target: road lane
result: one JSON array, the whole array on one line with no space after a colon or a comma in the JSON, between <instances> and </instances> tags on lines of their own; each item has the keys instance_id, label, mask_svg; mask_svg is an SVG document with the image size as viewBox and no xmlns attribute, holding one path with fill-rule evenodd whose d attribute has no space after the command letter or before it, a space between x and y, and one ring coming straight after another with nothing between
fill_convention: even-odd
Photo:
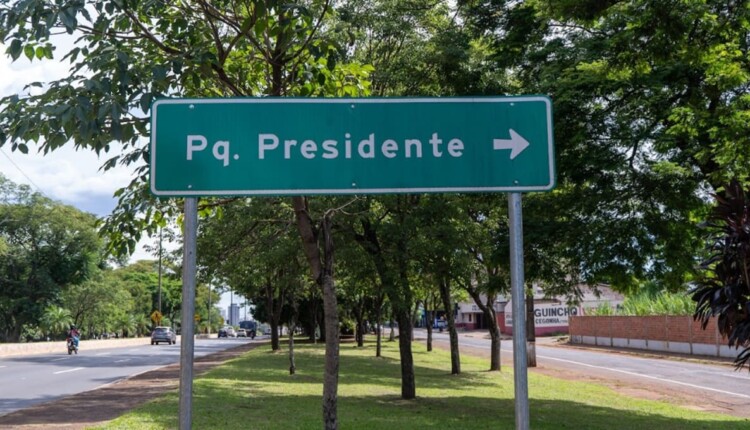
<instances>
[{"instance_id":1,"label":"road lane","mask_svg":"<svg viewBox=\"0 0 750 430\"><path fill-rule=\"evenodd\" d=\"M180 354L180 343L176 345L140 345L98 350L87 352L83 346L78 355L67 355L67 350L59 353L27 356L16 356L0 359L0 415L41 403L97 388L160 367L179 362ZM252 341L241 339L196 339L194 348L196 358L243 344Z\"/></svg>"},{"instance_id":2,"label":"road lane","mask_svg":"<svg viewBox=\"0 0 750 430\"><path fill-rule=\"evenodd\" d=\"M747 370L736 372L733 366L726 364L712 364L694 361L674 360L667 357L653 358L628 354L615 353L584 348L553 346L544 346L538 342L536 346L537 362L540 367L568 369L587 374L595 373L608 378L625 381L636 384L640 381L661 384L676 390L689 390L713 396L719 401L727 402L737 406L750 404L750 375ZM489 351L490 341L475 333L470 335L459 335L459 345ZM504 340L501 346L503 361L512 361L512 341ZM436 342L448 342L448 333L432 333Z\"/></svg>"}]
</instances>

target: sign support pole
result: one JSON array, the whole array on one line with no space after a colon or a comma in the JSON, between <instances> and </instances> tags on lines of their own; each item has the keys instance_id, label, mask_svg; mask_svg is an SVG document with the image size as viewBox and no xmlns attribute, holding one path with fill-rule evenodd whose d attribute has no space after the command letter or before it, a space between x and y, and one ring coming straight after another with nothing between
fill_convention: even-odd
<instances>
[{"instance_id":1,"label":"sign support pole","mask_svg":"<svg viewBox=\"0 0 750 430\"><path fill-rule=\"evenodd\" d=\"M529 415L526 338L524 277L523 242L522 212L521 193L509 193L508 199L510 242L511 294L513 306L513 345L514 367L515 412L516 430L529 430Z\"/></svg>"},{"instance_id":2,"label":"sign support pole","mask_svg":"<svg viewBox=\"0 0 750 430\"><path fill-rule=\"evenodd\" d=\"M192 413L192 395L194 348L194 324L196 277L197 223L197 197L185 198L184 211L184 236L183 259L183 275L181 329L180 379L179 422L179 430L190 430L192 425L191 417Z\"/></svg>"}]
</instances>

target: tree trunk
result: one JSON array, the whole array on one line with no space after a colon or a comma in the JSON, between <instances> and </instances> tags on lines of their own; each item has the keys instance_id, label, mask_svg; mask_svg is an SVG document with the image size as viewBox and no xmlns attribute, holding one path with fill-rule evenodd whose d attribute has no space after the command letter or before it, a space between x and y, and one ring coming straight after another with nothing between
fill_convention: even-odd
<instances>
[{"instance_id":1,"label":"tree trunk","mask_svg":"<svg viewBox=\"0 0 750 430\"><path fill-rule=\"evenodd\" d=\"M497 322L497 318L494 306L496 295L492 294L487 294L486 299L486 303L482 302L479 292L475 288L463 287L470 294L476 305L483 311L483 316L487 322L487 326L491 340L490 363L490 371L501 371L501 340L500 331Z\"/></svg>"},{"instance_id":2,"label":"tree trunk","mask_svg":"<svg viewBox=\"0 0 750 430\"><path fill-rule=\"evenodd\" d=\"M336 430L338 426L337 415L337 394L339 367L339 322L336 295L333 274L333 255L334 249L330 229L330 219L326 216L323 221L324 251L324 267L322 281L326 338L324 386L323 393L323 407L324 429L329 430Z\"/></svg>"},{"instance_id":3,"label":"tree trunk","mask_svg":"<svg viewBox=\"0 0 750 430\"><path fill-rule=\"evenodd\" d=\"M390 328L389 341L391 342L395 341L395 338L394 321L391 317L390 322Z\"/></svg>"},{"instance_id":4,"label":"tree trunk","mask_svg":"<svg viewBox=\"0 0 750 430\"><path fill-rule=\"evenodd\" d=\"M296 373L295 357L294 352L294 332L296 325L293 315L289 325L289 334L288 338L289 350L289 361L290 365L289 370L289 374L292 375Z\"/></svg>"},{"instance_id":5,"label":"tree trunk","mask_svg":"<svg viewBox=\"0 0 750 430\"><path fill-rule=\"evenodd\" d=\"M413 330L410 324L411 320L410 309L406 308L398 312L399 330L399 344L401 368L402 380L402 399L408 400L416 398L416 388L414 368L413 357L411 346L411 337Z\"/></svg>"},{"instance_id":6,"label":"tree trunk","mask_svg":"<svg viewBox=\"0 0 750 430\"><path fill-rule=\"evenodd\" d=\"M431 352L433 349L432 340L433 342L432 335L433 330L432 326L434 318L432 310L425 310L426 319L427 339L426 347L428 352ZM427 301L425 301L425 307L427 308L429 305Z\"/></svg>"},{"instance_id":7,"label":"tree trunk","mask_svg":"<svg viewBox=\"0 0 750 430\"><path fill-rule=\"evenodd\" d=\"M535 325L534 306L533 293L527 295L526 302L526 321L527 343L527 367L537 367L535 347Z\"/></svg>"},{"instance_id":8,"label":"tree trunk","mask_svg":"<svg viewBox=\"0 0 750 430\"><path fill-rule=\"evenodd\" d=\"M364 309L365 308L364 297L360 297L357 305L354 311L355 316L356 320L355 339L358 347L363 347L364 345L365 330L364 325L364 318L365 314Z\"/></svg>"},{"instance_id":9,"label":"tree trunk","mask_svg":"<svg viewBox=\"0 0 750 430\"><path fill-rule=\"evenodd\" d=\"M501 340L500 333L496 320L490 324L489 329L491 341L491 354L490 358L491 360L490 371L501 371Z\"/></svg>"},{"instance_id":10,"label":"tree trunk","mask_svg":"<svg viewBox=\"0 0 750 430\"><path fill-rule=\"evenodd\" d=\"M311 314L310 323L308 329L309 331L308 336L309 340L315 344L317 343L317 339L316 332L318 326L317 313L317 300L314 294L311 294L310 301L310 316Z\"/></svg>"},{"instance_id":11,"label":"tree trunk","mask_svg":"<svg viewBox=\"0 0 750 430\"><path fill-rule=\"evenodd\" d=\"M376 357L381 357L382 347L382 322L383 324L382 317L382 298L378 298L380 299L378 303L376 317Z\"/></svg>"},{"instance_id":12,"label":"tree trunk","mask_svg":"<svg viewBox=\"0 0 750 430\"><path fill-rule=\"evenodd\" d=\"M270 322L271 328L271 341L272 351L276 351L280 350L280 342L278 329L278 325L272 318Z\"/></svg>"},{"instance_id":13,"label":"tree trunk","mask_svg":"<svg viewBox=\"0 0 750 430\"><path fill-rule=\"evenodd\" d=\"M280 350L279 329L278 331L280 316L275 311L273 288L268 280L265 287L266 291L267 308L270 314L269 317L269 323L271 326L271 343L272 351L276 351Z\"/></svg>"},{"instance_id":14,"label":"tree trunk","mask_svg":"<svg viewBox=\"0 0 750 430\"><path fill-rule=\"evenodd\" d=\"M375 317L376 321L375 332L375 337L377 340L375 350L375 357L382 357L383 329L383 302L384 298L383 293L379 293L376 305L376 313Z\"/></svg>"},{"instance_id":15,"label":"tree trunk","mask_svg":"<svg viewBox=\"0 0 750 430\"><path fill-rule=\"evenodd\" d=\"M338 426L337 411L337 399L339 356L339 325L333 273L333 242L331 236L329 215L324 216L322 224L322 230L324 241L324 251L322 259L318 242L318 236L315 230L307 208L306 200L300 196L294 196L292 200L298 227L302 241L302 246L311 269L311 273L317 284L322 287L325 331L325 364L322 407L324 426L324 430L336 430Z\"/></svg>"},{"instance_id":16,"label":"tree trunk","mask_svg":"<svg viewBox=\"0 0 750 430\"><path fill-rule=\"evenodd\" d=\"M452 303L450 295L450 283L447 278L443 278L440 283L440 294L446 317L449 332L451 355L451 374L460 374L461 370L459 349L457 332L453 315Z\"/></svg>"},{"instance_id":17,"label":"tree trunk","mask_svg":"<svg viewBox=\"0 0 750 430\"><path fill-rule=\"evenodd\" d=\"M294 292L288 296L290 301L292 310L290 319L289 324L289 334L288 338L289 348L289 358L290 366L289 370L291 376L296 373L295 355L294 346L294 334L296 329L298 316L299 316L299 305L297 301L294 296Z\"/></svg>"}]
</instances>

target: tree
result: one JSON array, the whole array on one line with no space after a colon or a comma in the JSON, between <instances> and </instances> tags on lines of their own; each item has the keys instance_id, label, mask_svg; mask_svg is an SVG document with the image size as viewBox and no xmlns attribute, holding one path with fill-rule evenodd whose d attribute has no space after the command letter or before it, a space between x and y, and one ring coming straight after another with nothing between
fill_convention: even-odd
<instances>
[{"instance_id":1,"label":"tree","mask_svg":"<svg viewBox=\"0 0 750 430\"><path fill-rule=\"evenodd\" d=\"M509 278L509 262L503 257L507 252L508 243L496 239L501 235L500 231L508 229L506 209L495 203L499 198L495 195L468 195L462 197L458 202L465 217L468 221L465 225L466 250L473 260L466 271L455 273L455 282L468 293L482 313L491 340L490 361L490 371L501 371L501 338L497 320L495 304L500 293L506 294L510 291Z\"/></svg>"},{"instance_id":2,"label":"tree","mask_svg":"<svg viewBox=\"0 0 750 430\"><path fill-rule=\"evenodd\" d=\"M399 350L401 362L401 395L403 399L414 399L416 395L416 385L411 345L413 329L412 315L415 304L414 294L410 284L411 240L415 237L418 220L410 215L418 204L420 196L412 195L398 195L389 197L363 199L353 234L356 241L371 258L390 303L399 328Z\"/></svg>"},{"instance_id":3,"label":"tree","mask_svg":"<svg viewBox=\"0 0 750 430\"><path fill-rule=\"evenodd\" d=\"M643 279L652 279L673 290L681 290L694 273L694 257L701 247L693 220L700 219L705 208L705 189L714 189L730 177L748 177L747 154L736 151L747 146L747 135L736 127L747 128L748 96L748 9L738 4L719 1L672 1L592 2L585 0L558 2L461 2L461 12L476 36L490 39L494 67L513 70L517 91L549 94L554 102L558 189L549 195L534 195L524 201L529 207L538 197L546 214L555 214L548 222L556 240L566 248L565 257L587 283L603 281L625 290Z\"/></svg>"},{"instance_id":4,"label":"tree","mask_svg":"<svg viewBox=\"0 0 750 430\"><path fill-rule=\"evenodd\" d=\"M48 306L59 306L61 293L71 285L84 282L100 261L101 244L97 237L94 216L51 200L38 193L33 193L27 186L17 186L0 175L0 236L3 240L5 253L0 261L0 341L18 341L23 325L36 325Z\"/></svg>"},{"instance_id":5,"label":"tree","mask_svg":"<svg viewBox=\"0 0 750 430\"><path fill-rule=\"evenodd\" d=\"M374 68L372 79L372 93L379 96L430 95L446 95L445 88L439 85L442 66L447 63L456 64L462 60L453 49L456 44L453 34L444 38L439 36L449 31L451 25L450 18L449 2L438 0L380 0L376 1L348 0L341 6L339 16L351 38L352 56L365 64L371 64Z\"/></svg>"},{"instance_id":6,"label":"tree","mask_svg":"<svg viewBox=\"0 0 750 430\"><path fill-rule=\"evenodd\" d=\"M692 298L696 302L695 319L700 320L704 330L712 317L718 317L717 325L720 333L727 338L730 347L743 348L735 360L738 369L750 363L750 191L736 180L727 185L722 194L715 194L716 204L706 223L708 231L707 250L709 254L701 265L702 273L695 283Z\"/></svg>"},{"instance_id":7,"label":"tree","mask_svg":"<svg viewBox=\"0 0 750 430\"><path fill-rule=\"evenodd\" d=\"M467 251L468 246L464 241L467 237L462 227L465 221L460 215L460 207L456 204L458 200L444 196L434 196L430 195L421 199L419 211L417 215L420 219L419 238L420 243L415 252L417 261L421 261L421 270L429 274L430 280L436 284L446 320L450 339L451 361L451 374L460 374L460 358L457 332L454 317L453 280L463 272L468 272L471 264L470 255Z\"/></svg>"},{"instance_id":8,"label":"tree","mask_svg":"<svg viewBox=\"0 0 750 430\"><path fill-rule=\"evenodd\" d=\"M71 317L71 321L83 330L83 335L94 336L108 331L113 322L111 315L112 309L130 303L131 298L127 291L117 288L114 277L111 270L96 270L89 279L79 284L71 286L62 293L62 304Z\"/></svg>"},{"instance_id":9,"label":"tree","mask_svg":"<svg viewBox=\"0 0 750 430\"><path fill-rule=\"evenodd\" d=\"M71 314L68 310L58 306L50 305L45 311L41 321L41 326L47 336L51 336L52 338L56 338L66 332L73 321Z\"/></svg>"},{"instance_id":10,"label":"tree","mask_svg":"<svg viewBox=\"0 0 750 430\"><path fill-rule=\"evenodd\" d=\"M13 141L13 149L28 150L25 141L39 142L45 153L72 142L78 147L106 153L114 142L121 142L125 155L107 160L105 169L117 164L140 163L148 158L147 149L141 138L148 135L148 116L151 102L156 98L176 95L200 97L247 96L269 95L278 96L361 95L366 89L367 68L340 62L344 51L331 35L336 29L325 25L332 5L328 0L314 0L289 3L272 0L244 3L197 1L193 2L155 2L135 0L73 1L59 5L40 0L31 0L0 9L0 38L9 44L9 54L16 60L22 53L30 58L53 57L54 51L50 36L61 29L80 36L78 46L65 56L73 65L70 76L48 85L41 95L13 96L0 101L0 142ZM147 167L141 164L136 171L139 176L129 187L118 192L119 204L104 226L113 251L131 253L143 231L153 235L165 215L177 216L176 205L157 204L148 194L146 184ZM333 378L326 378L326 428L336 428L335 395L330 395ZM299 217L306 250L312 250L315 243L307 217ZM295 199L295 213L305 211L302 197ZM339 367L331 366L326 372L334 372ZM146 58L150 61L133 61Z\"/></svg>"},{"instance_id":11,"label":"tree","mask_svg":"<svg viewBox=\"0 0 750 430\"><path fill-rule=\"evenodd\" d=\"M290 286L297 284L302 272L298 261L302 259L293 214L286 200L268 198L247 200L241 199L226 204L211 217L205 219L198 240L200 265L206 268L206 277L219 279L224 283L247 297L252 297L257 301L256 318L265 319L271 326L272 350L280 350L278 330Z\"/></svg>"}]
</instances>

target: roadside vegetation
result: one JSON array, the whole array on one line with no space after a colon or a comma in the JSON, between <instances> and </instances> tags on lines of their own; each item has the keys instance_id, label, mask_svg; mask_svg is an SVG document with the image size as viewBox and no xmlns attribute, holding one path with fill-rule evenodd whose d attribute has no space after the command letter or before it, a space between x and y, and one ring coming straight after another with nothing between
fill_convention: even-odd
<instances>
[{"instance_id":1,"label":"roadside vegetation","mask_svg":"<svg viewBox=\"0 0 750 430\"><path fill-rule=\"evenodd\" d=\"M151 103L159 98L486 96L545 93L553 102L557 187L551 192L523 196L525 281L542 286L546 295L580 297L582 285L604 283L619 291L630 291L649 281L670 292L686 292L701 270L722 269L706 281L698 312L704 319L719 314L734 342L743 346L750 341L748 270L729 276L731 268L748 267L747 228L739 229L734 257L720 264L714 256L701 269L694 264L705 255L703 233L698 227L731 180L742 190L750 184L750 62L750 9L745 1L702 0L558 1L340 0L254 1L24 0L0 6L0 39L12 61L61 61L69 63L71 73L55 81L35 83L0 100L0 146L24 153L35 149L46 153L70 146L105 156L103 171L119 165L135 173L131 184L117 191L118 207L96 227L104 240L88 250L93 257L100 248L125 259L144 236L154 238L171 226L180 231L182 199L158 199L149 193ZM409 333L419 310L452 314L458 295L471 296L487 321L494 321L494 298L509 291L509 239L506 199L495 194L401 195L200 198L198 247L199 295L212 283L222 284L253 300L256 317L272 326L272 349L280 351L279 324L295 327L327 343L323 406L326 428L337 429L336 403L353 401L337 391L339 321L353 320L360 345L366 325L398 324L402 401L424 396L432 387L418 385ZM58 330L67 310L77 323L79 316L65 296L80 302L89 286L111 307L83 309L80 318L112 317L121 333L139 332L155 309L153 266L97 272L34 272L37 263L69 255L63 243L49 254L29 255L20 267L10 257L22 249L5 218L0 218L0 291L13 291L0 299L1 339L18 340L22 329L45 322ZM211 295L194 298L202 322L213 313ZM452 375L463 377L457 342L450 357ZM181 299L178 292L166 306L174 323ZM77 39L65 52L58 36L65 32ZM499 371L499 347L493 348L490 368ZM178 283L180 256L176 254L172 271ZM118 288L97 280L113 274ZM251 381L233 388L239 393L254 387ZM89 260L88 268L104 263L100 257ZM84 267L79 260L60 269ZM296 367L290 347L290 374ZM456 327L447 321L452 340Z\"/></svg>"},{"instance_id":2,"label":"roadside vegetation","mask_svg":"<svg viewBox=\"0 0 750 430\"><path fill-rule=\"evenodd\" d=\"M179 268L166 252L160 280L158 260L146 260L127 264L122 260L106 254L106 240L98 235L98 221L95 216L51 199L25 185L16 184L0 174L0 342L22 342L64 339L70 324L74 324L80 329L83 339L114 336L131 337L148 334L153 326L159 324L170 326L179 322L182 301ZM199 330L206 330L210 323L213 333L223 324L218 308L209 304L218 302L219 294L215 290L209 295L208 284L202 283L196 291L196 311L202 316L197 325ZM163 317L158 322L150 316L160 307Z\"/></svg>"},{"instance_id":3,"label":"roadside vegetation","mask_svg":"<svg viewBox=\"0 0 750 430\"><path fill-rule=\"evenodd\" d=\"M646 292L626 297L622 304L616 307L609 303L602 304L596 308L586 309L586 315L597 316L617 315L628 316L678 315L692 315L695 311L695 304L690 296L685 293L674 293L664 291L654 294Z\"/></svg>"},{"instance_id":4,"label":"roadside vegetation","mask_svg":"<svg viewBox=\"0 0 750 430\"><path fill-rule=\"evenodd\" d=\"M415 374L421 388L418 401L403 401L400 397L400 375L397 342L384 342L381 359L374 356L375 343L368 340L361 349L352 344L342 344L341 352L339 418L341 427L360 430L381 430L443 428L514 429L514 396L512 371L487 372L485 360L462 356L462 374L451 375L449 353L442 350L427 352L422 345L414 345ZM256 349L209 372L194 381L193 429L319 429L323 426L320 414L320 395L323 385L324 348L320 345L296 343L295 350L298 369L295 375L288 375L283 356L266 349ZM750 424L747 420L690 410L667 403L634 399L594 384L555 379L530 372L529 377L531 429L659 429L663 430L746 429ZM164 429L177 427L178 394L174 391L98 428L128 430Z\"/></svg>"}]
</instances>

